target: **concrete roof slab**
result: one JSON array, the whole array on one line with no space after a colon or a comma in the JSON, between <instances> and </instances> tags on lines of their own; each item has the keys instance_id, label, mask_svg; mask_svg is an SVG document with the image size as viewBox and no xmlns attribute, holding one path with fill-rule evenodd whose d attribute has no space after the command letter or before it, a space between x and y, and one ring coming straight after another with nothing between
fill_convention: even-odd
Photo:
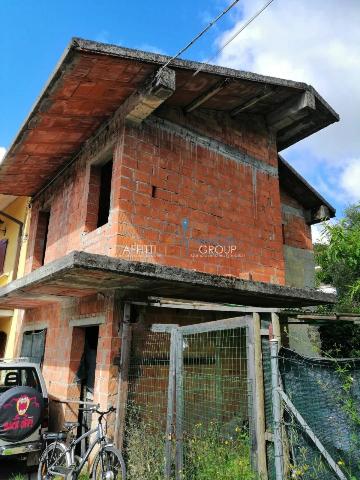
<instances>
[{"instance_id":1,"label":"concrete roof slab","mask_svg":"<svg viewBox=\"0 0 360 480\"><path fill-rule=\"evenodd\" d=\"M130 261L89 253L75 251L40 268L2 288L0 292L0 308L31 308L58 301L62 298L79 297L110 290L117 290L126 300L145 299L152 296L220 303L227 303L263 307L298 307L331 303L335 303L337 296L310 289L301 289L278 285L243 280L231 277L212 275L184 269L134 261Z\"/></svg>"},{"instance_id":2,"label":"concrete roof slab","mask_svg":"<svg viewBox=\"0 0 360 480\"><path fill-rule=\"evenodd\" d=\"M70 43L54 72L14 141L0 167L0 193L33 196L67 164L74 158L86 140L136 91L170 58L166 56L75 38ZM315 107L298 123L294 122L276 134L279 151L338 120L339 116L312 87L306 84L222 67L177 59L169 66L176 72L176 92L163 103L170 107L185 107L204 94L222 79L229 79L225 87L202 103L201 108L218 110L229 113L253 99L261 99L246 108L246 113L260 114L266 117L284 104L299 99L306 91L315 97ZM11 176L9 172L12 168L23 173L24 181L18 182L17 176ZM201 66L201 73L193 75ZM24 164L24 155L29 156ZM38 161L40 155L43 161Z\"/></svg>"}]
</instances>

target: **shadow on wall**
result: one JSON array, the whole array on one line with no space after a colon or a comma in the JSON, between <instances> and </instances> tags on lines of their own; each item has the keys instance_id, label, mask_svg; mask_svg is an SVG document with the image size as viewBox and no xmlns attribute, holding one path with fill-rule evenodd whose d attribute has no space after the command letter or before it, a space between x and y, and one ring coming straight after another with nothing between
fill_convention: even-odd
<instances>
[{"instance_id":1,"label":"shadow on wall","mask_svg":"<svg viewBox=\"0 0 360 480\"><path fill-rule=\"evenodd\" d=\"M49 395L49 431L56 432L62 430L65 419L64 410L63 404L58 401L60 400L53 396Z\"/></svg>"}]
</instances>

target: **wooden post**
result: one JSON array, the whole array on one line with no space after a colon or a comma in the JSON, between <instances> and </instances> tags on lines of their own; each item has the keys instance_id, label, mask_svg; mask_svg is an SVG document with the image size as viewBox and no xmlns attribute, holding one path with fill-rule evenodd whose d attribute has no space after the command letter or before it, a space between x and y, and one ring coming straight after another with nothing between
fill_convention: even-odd
<instances>
[{"instance_id":1,"label":"wooden post","mask_svg":"<svg viewBox=\"0 0 360 480\"><path fill-rule=\"evenodd\" d=\"M119 373L117 403L116 407L115 438L115 443L118 449L122 450L124 438L126 411L128 392L128 378L130 362L132 332L132 328L130 322L130 310L131 306L129 303L125 303L124 307L122 323L121 352Z\"/></svg>"},{"instance_id":2,"label":"wooden post","mask_svg":"<svg viewBox=\"0 0 360 480\"><path fill-rule=\"evenodd\" d=\"M267 480L268 476L267 469L266 443L265 434L266 429L265 422L265 411L264 388L261 337L261 319L259 313L253 313L252 318L252 327L253 357L250 361L253 361L254 365L254 386L253 411L255 419L256 446L257 454L257 469L261 479Z\"/></svg>"}]
</instances>

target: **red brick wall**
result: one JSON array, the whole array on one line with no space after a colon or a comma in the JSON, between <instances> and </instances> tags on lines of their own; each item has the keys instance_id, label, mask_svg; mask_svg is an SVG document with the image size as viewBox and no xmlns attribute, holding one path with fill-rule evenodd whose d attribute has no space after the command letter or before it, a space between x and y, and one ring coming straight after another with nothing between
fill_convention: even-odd
<instances>
[{"instance_id":1,"label":"red brick wall","mask_svg":"<svg viewBox=\"0 0 360 480\"><path fill-rule=\"evenodd\" d=\"M311 250L313 249L311 233L311 227L306 223L305 216L305 212L301 204L297 200L293 198L286 192L282 190L281 193L281 203L284 208L282 208L282 216L284 239L285 244L292 247ZM297 214L290 213L292 208L296 210Z\"/></svg>"},{"instance_id":2,"label":"red brick wall","mask_svg":"<svg viewBox=\"0 0 360 480\"><path fill-rule=\"evenodd\" d=\"M114 357L119 354L120 344L120 339L118 335L119 315L116 308L113 293L106 296L100 294L70 301L66 304L57 303L39 308L30 309L25 312L19 337L18 348L20 352L22 335L25 329L47 328L43 372L49 394L54 399L65 399L80 400L80 387L76 380L76 374L78 370L83 352L84 344L84 328L70 326L70 320L88 319L95 316L104 316L104 323L99 326L99 335L96 364L95 392L94 401L106 407L113 398L117 391L118 368L112 364ZM52 402L52 408L57 414L52 416L55 421L53 428L60 426L64 418L75 419L77 415L77 407L73 405L69 408Z\"/></svg>"},{"instance_id":3,"label":"red brick wall","mask_svg":"<svg viewBox=\"0 0 360 480\"><path fill-rule=\"evenodd\" d=\"M133 258L220 274L274 283L284 283L279 189L278 178L227 157L185 139L178 135L148 126L139 130L127 127L125 131L120 165L117 172L120 185L120 208L117 255L124 257L129 244L154 245L155 253L150 255L135 253ZM277 160L276 149L263 125L258 120L238 125L223 121L214 114L209 128L203 117L188 116L188 126L198 131L256 157L264 166L274 165ZM207 248L217 246L235 246L235 250L230 258L207 255ZM167 117L180 124L186 120L177 112L167 112ZM183 221L188 221L187 230L183 226Z\"/></svg>"},{"instance_id":4,"label":"red brick wall","mask_svg":"<svg viewBox=\"0 0 360 480\"><path fill-rule=\"evenodd\" d=\"M163 111L161 116L232 147L240 153L254 157L260 167L255 169L247 163L237 161L227 155L175 133L167 132L157 126L146 125L138 129L127 127L120 131L114 153L113 186L109 223L88 233L91 213L86 206L92 202L89 197L90 155L86 158L82 156L33 206L35 212L46 204L50 204L51 214L45 264L74 250L79 250L194 269L201 271L281 284L285 283L282 243L280 197L277 176L268 173L269 168L276 172L277 159L276 146L263 121L255 117L234 121L221 114L199 112L185 117L178 111ZM36 230L36 215L33 215L30 237L28 271L33 263L34 241ZM232 252L228 257L214 255L216 246L216 252Z\"/></svg>"},{"instance_id":5,"label":"red brick wall","mask_svg":"<svg viewBox=\"0 0 360 480\"><path fill-rule=\"evenodd\" d=\"M80 386L75 377L83 354L85 331L83 327L69 325L71 320L88 319L94 316L104 316L105 322L99 326L99 335L97 351L94 393L94 401L100 403L104 409L110 404L114 405L116 400L118 373L118 367L114 363L114 358L119 356L121 345L119 334L119 327L121 320L121 305L112 294L105 296L99 294L72 300L65 304L59 303L25 311L19 338L18 350L20 350L23 330L30 328L33 330L47 328L43 372L51 402L51 428L56 429L62 428L62 424L65 419L76 421L79 407L75 404L59 404L53 400L80 400ZM171 323L183 325L215 320L219 318L233 317L234 313L184 310L157 308L147 308L141 318L137 316L141 310L136 311L132 306L132 316L134 320L140 320L139 327L134 329L134 336L139 335L143 328L154 323ZM109 423L113 425L114 417Z\"/></svg>"}]
</instances>

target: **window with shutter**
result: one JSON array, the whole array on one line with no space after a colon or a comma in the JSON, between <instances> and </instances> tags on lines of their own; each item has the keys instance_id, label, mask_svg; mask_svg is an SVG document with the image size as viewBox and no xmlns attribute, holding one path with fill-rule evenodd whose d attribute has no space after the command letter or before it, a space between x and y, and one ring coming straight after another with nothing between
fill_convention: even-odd
<instances>
[{"instance_id":1,"label":"window with shutter","mask_svg":"<svg viewBox=\"0 0 360 480\"><path fill-rule=\"evenodd\" d=\"M41 366L43 361L44 356L46 335L46 329L42 330L25 332L23 335L23 339L21 351L21 357L25 357L29 358L32 362L39 363Z\"/></svg>"},{"instance_id":2,"label":"window with shutter","mask_svg":"<svg viewBox=\"0 0 360 480\"><path fill-rule=\"evenodd\" d=\"M4 268L6 253L8 242L8 240L7 239L4 239L0 240L0 274L3 274L4 272Z\"/></svg>"}]
</instances>

